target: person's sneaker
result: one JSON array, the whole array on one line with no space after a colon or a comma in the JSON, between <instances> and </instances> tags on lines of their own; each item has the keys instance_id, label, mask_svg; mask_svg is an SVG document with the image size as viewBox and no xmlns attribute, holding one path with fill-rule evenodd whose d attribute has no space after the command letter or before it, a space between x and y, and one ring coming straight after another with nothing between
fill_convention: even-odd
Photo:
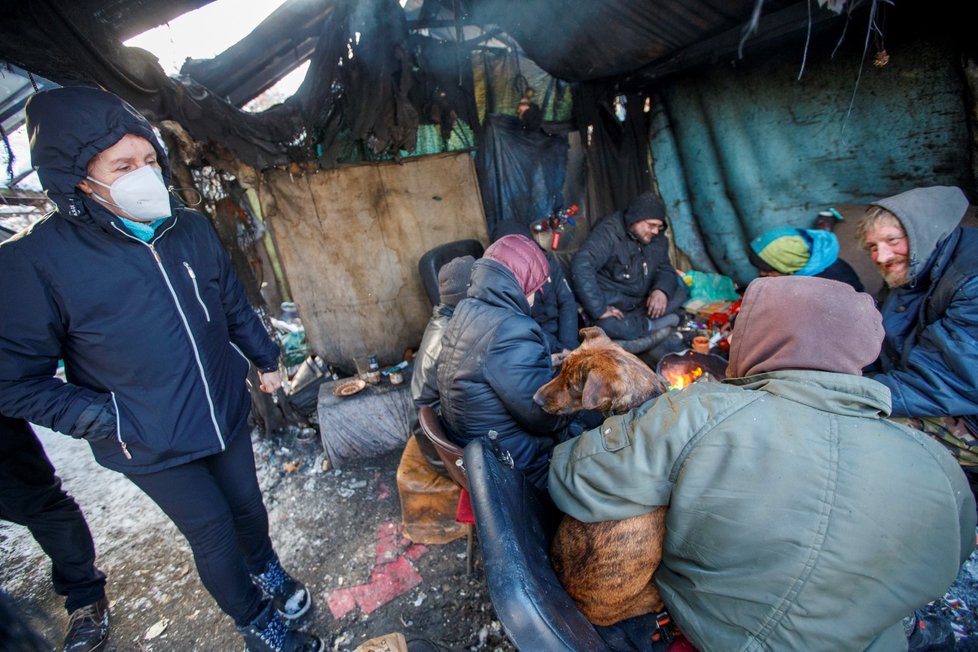
<instances>
[{"instance_id":1,"label":"person's sneaker","mask_svg":"<svg viewBox=\"0 0 978 652\"><path fill-rule=\"evenodd\" d=\"M253 581L262 591L265 597L274 601L276 609L288 620L294 620L306 614L312 605L311 596L304 585L290 576L283 568L277 558L268 563L265 569L261 574L252 576Z\"/></svg>"},{"instance_id":2,"label":"person's sneaker","mask_svg":"<svg viewBox=\"0 0 978 652\"><path fill-rule=\"evenodd\" d=\"M955 636L949 622L943 617L936 615L926 615L914 614L912 628L908 635L908 652L939 652L955 650Z\"/></svg>"},{"instance_id":3,"label":"person's sneaker","mask_svg":"<svg viewBox=\"0 0 978 652\"><path fill-rule=\"evenodd\" d=\"M91 652L101 649L108 639L110 619L108 601L104 597L97 602L72 611L69 617L68 630L64 640L63 652Z\"/></svg>"},{"instance_id":4,"label":"person's sneaker","mask_svg":"<svg viewBox=\"0 0 978 652\"><path fill-rule=\"evenodd\" d=\"M257 618L247 626L238 628L245 642L247 652L323 652L325 647L323 641L314 635L299 631L290 629L288 621L284 617L275 607L274 603L270 599L263 607Z\"/></svg>"}]
</instances>

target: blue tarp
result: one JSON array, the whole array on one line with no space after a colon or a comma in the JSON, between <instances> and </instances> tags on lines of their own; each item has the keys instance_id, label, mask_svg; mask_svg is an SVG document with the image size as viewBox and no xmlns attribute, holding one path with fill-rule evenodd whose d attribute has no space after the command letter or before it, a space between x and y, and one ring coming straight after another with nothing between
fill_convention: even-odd
<instances>
[{"instance_id":1,"label":"blue tarp","mask_svg":"<svg viewBox=\"0 0 978 652\"><path fill-rule=\"evenodd\" d=\"M783 57L736 68L721 64L662 86L654 100L650 136L657 182L671 218L676 242L699 270L724 273L743 285L757 275L746 254L749 241L771 227L784 226L811 227L818 211L834 204L865 203L918 186L957 185L971 191L972 182L963 85L956 53L942 44L910 42L893 51L886 67L874 67L867 58L850 116L846 117L859 67L860 50L830 60L827 56L809 64L798 82L799 61Z\"/></svg>"},{"instance_id":2,"label":"blue tarp","mask_svg":"<svg viewBox=\"0 0 978 652\"><path fill-rule=\"evenodd\" d=\"M564 207L562 194L567 164L568 150L567 125L547 124L548 130L524 130L515 116L492 114L486 120L483 146L478 153L477 160L483 204L489 233L493 233L497 224L506 221L514 221L526 225L539 220Z\"/></svg>"}]
</instances>

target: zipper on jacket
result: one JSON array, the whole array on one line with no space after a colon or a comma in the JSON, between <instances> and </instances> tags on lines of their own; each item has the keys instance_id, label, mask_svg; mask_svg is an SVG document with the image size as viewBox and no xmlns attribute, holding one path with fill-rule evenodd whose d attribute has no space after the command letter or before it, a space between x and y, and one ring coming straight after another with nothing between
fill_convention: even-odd
<instances>
[{"instance_id":1,"label":"zipper on jacket","mask_svg":"<svg viewBox=\"0 0 978 652\"><path fill-rule=\"evenodd\" d=\"M249 359L234 342L229 340L229 343L232 347L244 360L250 367L251 363Z\"/></svg>"},{"instance_id":2,"label":"zipper on jacket","mask_svg":"<svg viewBox=\"0 0 978 652\"><path fill-rule=\"evenodd\" d=\"M157 234L152 243L145 242L126 232L113 223L113 227L127 237L149 248L157 263L158 268L169 291L188 337L198 369L199 375L203 384L208 405L210 417L222 451L227 448L217 420L214 403L206 376L199 350L187 317L182 308L175 290L164 267L160 256L153 243L163 234ZM176 221L167 230L175 225Z\"/></svg>"},{"instance_id":3,"label":"zipper on jacket","mask_svg":"<svg viewBox=\"0 0 978 652\"><path fill-rule=\"evenodd\" d=\"M109 392L111 397L115 411L117 438L118 441L123 453L127 460L132 460L132 456L128 449L126 442L122 439L121 432L121 417L115 393L113 392Z\"/></svg>"},{"instance_id":4,"label":"zipper on jacket","mask_svg":"<svg viewBox=\"0 0 978 652\"><path fill-rule=\"evenodd\" d=\"M200 294L196 276L194 271L187 261L183 261L183 265L187 270L190 278L192 282L197 300L204 312L207 322L211 322L209 312Z\"/></svg>"}]
</instances>

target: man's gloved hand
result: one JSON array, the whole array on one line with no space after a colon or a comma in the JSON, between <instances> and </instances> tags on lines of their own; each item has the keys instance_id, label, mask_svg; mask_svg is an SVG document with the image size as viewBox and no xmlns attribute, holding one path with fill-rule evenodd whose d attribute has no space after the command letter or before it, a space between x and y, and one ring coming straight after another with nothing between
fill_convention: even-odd
<instances>
[{"instance_id":1,"label":"man's gloved hand","mask_svg":"<svg viewBox=\"0 0 978 652\"><path fill-rule=\"evenodd\" d=\"M68 434L75 438L91 441L97 441L115 436L117 432L117 423L115 408L110 394L104 394L93 400L78 418Z\"/></svg>"}]
</instances>

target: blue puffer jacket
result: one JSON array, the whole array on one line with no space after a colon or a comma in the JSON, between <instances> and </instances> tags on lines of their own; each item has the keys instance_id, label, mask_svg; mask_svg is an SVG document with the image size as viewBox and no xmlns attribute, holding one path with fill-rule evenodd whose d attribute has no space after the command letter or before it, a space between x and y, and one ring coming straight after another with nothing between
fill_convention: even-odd
<instances>
[{"instance_id":1,"label":"blue puffer jacket","mask_svg":"<svg viewBox=\"0 0 978 652\"><path fill-rule=\"evenodd\" d=\"M530 480L541 487L545 486L550 454L559 436L563 433L570 419L545 413L531 400L535 391L554 377L543 329L528 315L530 308L516 279L508 269L496 261L480 258L473 267L467 298L459 303L442 339L442 348L438 363L438 384L442 415L456 441L463 445L476 438L486 437L490 429L498 433L497 444L511 454L516 468L523 469Z\"/></svg>"},{"instance_id":2,"label":"blue puffer jacket","mask_svg":"<svg viewBox=\"0 0 978 652\"><path fill-rule=\"evenodd\" d=\"M957 226L969 204L959 189L935 187L915 190L876 203L893 213L901 220L909 240L909 282L903 286L883 291L881 306L886 334L879 362L882 371L873 378L890 388L894 416L932 417L951 416L964 417L974 431L978 433L978 229Z\"/></svg>"},{"instance_id":3,"label":"blue puffer jacket","mask_svg":"<svg viewBox=\"0 0 978 652\"><path fill-rule=\"evenodd\" d=\"M147 122L119 99L96 89L66 89L74 96L69 109L39 93L28 105L28 127L32 140L32 157L44 187L58 208L32 228L0 245L0 412L88 440L100 465L126 473L149 473L221 451L233 437L245 432L251 402L245 383L249 359L262 369L275 367L278 350L247 301L213 228L202 214L176 206L148 244L134 237L113 214L74 189L91 157L131 132L152 142L166 171L166 157ZM58 359L64 359L67 383L55 378Z\"/></svg>"}]
</instances>

